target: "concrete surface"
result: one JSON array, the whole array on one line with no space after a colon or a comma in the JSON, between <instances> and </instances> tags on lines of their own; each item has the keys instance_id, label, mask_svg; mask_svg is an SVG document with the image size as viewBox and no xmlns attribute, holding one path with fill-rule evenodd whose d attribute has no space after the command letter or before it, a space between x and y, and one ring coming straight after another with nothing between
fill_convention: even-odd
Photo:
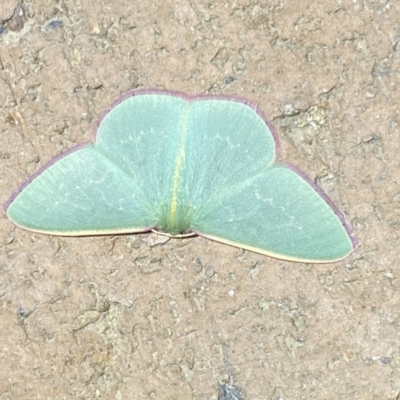
<instances>
[{"instance_id":1,"label":"concrete surface","mask_svg":"<svg viewBox=\"0 0 400 400\"><path fill-rule=\"evenodd\" d=\"M399 247L400 225L399 40L400 2L393 0L220 0L98 0L24 0L20 5L14 0L1 0L0 9L0 201L4 202L17 185L53 156L79 142L90 140L91 130L100 112L121 93L134 88L166 88L190 93L235 94L256 102L273 122L281 139L281 159L295 163L322 187L346 215L361 244L345 261L324 265L312 265L284 262L197 238L160 241L154 235L84 238L61 238L29 233L16 227L3 216L0 220L0 399L116 399L203 400L218 399L220 385L234 385L246 400L330 399L400 399L400 290Z\"/></svg>"}]
</instances>

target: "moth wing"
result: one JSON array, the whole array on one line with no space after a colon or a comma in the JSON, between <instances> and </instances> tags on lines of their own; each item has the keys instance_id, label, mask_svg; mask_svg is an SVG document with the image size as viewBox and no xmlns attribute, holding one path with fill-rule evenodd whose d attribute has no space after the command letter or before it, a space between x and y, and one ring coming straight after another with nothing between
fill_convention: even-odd
<instances>
[{"instance_id":1,"label":"moth wing","mask_svg":"<svg viewBox=\"0 0 400 400\"><path fill-rule=\"evenodd\" d=\"M337 210L333 209L315 188L295 171L287 166L274 166L248 180L220 193L220 195L209 200L194 218L193 230L204 237L277 258L294 261L311 262L331 262L345 258L355 248L349 229Z\"/></svg>"},{"instance_id":2,"label":"moth wing","mask_svg":"<svg viewBox=\"0 0 400 400\"><path fill-rule=\"evenodd\" d=\"M12 197L6 205L6 214L16 224L26 229L43 233L61 235L87 235L137 232L151 229L155 224L155 216L153 208L147 201L141 189L133 180L95 149L93 145L85 145L60 156L22 186L17 194Z\"/></svg>"}]
</instances>

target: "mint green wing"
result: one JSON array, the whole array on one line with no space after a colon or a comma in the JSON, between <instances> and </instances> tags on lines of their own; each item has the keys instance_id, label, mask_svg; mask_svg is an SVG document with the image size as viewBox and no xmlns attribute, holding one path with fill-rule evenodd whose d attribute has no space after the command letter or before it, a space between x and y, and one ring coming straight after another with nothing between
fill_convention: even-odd
<instances>
[{"instance_id":1,"label":"mint green wing","mask_svg":"<svg viewBox=\"0 0 400 400\"><path fill-rule=\"evenodd\" d=\"M297 172L286 166L274 166L232 187L228 188L212 198L201 209L192 225L194 231L204 237L281 259L308 262L330 262L342 259L349 255L354 249L353 241L341 219L319 193L302 177Z\"/></svg>"},{"instance_id":2,"label":"mint green wing","mask_svg":"<svg viewBox=\"0 0 400 400\"><path fill-rule=\"evenodd\" d=\"M159 213L165 202L170 204L173 178L177 156L179 149L184 114L189 105L183 98L161 93L132 95L113 107L101 121L96 134L95 147L98 151L134 181L136 185L142 189L146 198Z\"/></svg>"},{"instance_id":3,"label":"mint green wing","mask_svg":"<svg viewBox=\"0 0 400 400\"><path fill-rule=\"evenodd\" d=\"M96 133L95 144L69 151L66 155L57 158L26 184L6 203L6 212L9 218L19 226L38 232L61 235L87 235L137 232L151 229L156 227L160 218L160 210L171 198L171 182L173 175L183 109L187 103L182 98L164 94L131 96L113 105L100 121Z\"/></svg>"},{"instance_id":4,"label":"mint green wing","mask_svg":"<svg viewBox=\"0 0 400 400\"><path fill-rule=\"evenodd\" d=\"M250 178L256 173L269 167L274 163L276 152L275 139L268 126L256 111L242 102L229 100L200 98L191 103L185 123L186 129L184 143L184 160L180 172L180 180L178 198L182 201L188 200L189 204L196 209L203 206L212 196L233 185Z\"/></svg>"},{"instance_id":5,"label":"mint green wing","mask_svg":"<svg viewBox=\"0 0 400 400\"><path fill-rule=\"evenodd\" d=\"M59 159L43 171L24 187L20 193L9 204L6 211L9 218L18 225L29 230L44 233L62 235L86 235L133 232L147 230L155 225L155 215L152 206L147 201L141 190L130 177L94 149L93 145L87 145L69 153Z\"/></svg>"}]
</instances>

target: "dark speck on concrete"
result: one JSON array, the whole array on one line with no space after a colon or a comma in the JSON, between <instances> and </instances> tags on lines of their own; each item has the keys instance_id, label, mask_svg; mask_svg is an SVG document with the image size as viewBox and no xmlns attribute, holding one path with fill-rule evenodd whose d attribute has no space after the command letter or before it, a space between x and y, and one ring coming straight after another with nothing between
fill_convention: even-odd
<instances>
[{"instance_id":1,"label":"dark speck on concrete","mask_svg":"<svg viewBox=\"0 0 400 400\"><path fill-rule=\"evenodd\" d=\"M229 76L224 79L224 83L227 85L233 82L234 82L235 78L233 76Z\"/></svg>"},{"instance_id":2,"label":"dark speck on concrete","mask_svg":"<svg viewBox=\"0 0 400 400\"><path fill-rule=\"evenodd\" d=\"M14 11L14 12L11 18L8 22L8 28L12 31L19 31L23 29L26 19L27 19L25 11L21 5L18 5Z\"/></svg>"},{"instance_id":3,"label":"dark speck on concrete","mask_svg":"<svg viewBox=\"0 0 400 400\"><path fill-rule=\"evenodd\" d=\"M391 359L390 357L382 356L381 355L380 360L383 364L389 364L391 363Z\"/></svg>"},{"instance_id":4,"label":"dark speck on concrete","mask_svg":"<svg viewBox=\"0 0 400 400\"><path fill-rule=\"evenodd\" d=\"M6 34L6 30L5 26L0 24L0 35L4 34L5 32Z\"/></svg>"},{"instance_id":5,"label":"dark speck on concrete","mask_svg":"<svg viewBox=\"0 0 400 400\"><path fill-rule=\"evenodd\" d=\"M220 386L220 395L217 400L245 400L245 399L241 393L235 386L227 384L225 384Z\"/></svg>"},{"instance_id":6,"label":"dark speck on concrete","mask_svg":"<svg viewBox=\"0 0 400 400\"><path fill-rule=\"evenodd\" d=\"M54 20L50 22L46 25L46 29L49 30L51 30L60 29L64 27L64 25L63 21L59 20Z\"/></svg>"}]
</instances>

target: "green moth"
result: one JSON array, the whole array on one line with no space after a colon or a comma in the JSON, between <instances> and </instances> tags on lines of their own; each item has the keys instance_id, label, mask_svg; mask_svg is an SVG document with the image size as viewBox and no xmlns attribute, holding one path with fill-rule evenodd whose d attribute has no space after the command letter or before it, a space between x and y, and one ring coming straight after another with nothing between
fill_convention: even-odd
<instances>
[{"instance_id":1,"label":"green moth","mask_svg":"<svg viewBox=\"0 0 400 400\"><path fill-rule=\"evenodd\" d=\"M183 94L164 91L134 91L126 94L113 103L102 115L94 128L94 142L79 145L56 157L27 180L5 204L5 212L14 223L28 230L47 234L68 236L101 235L155 231L173 236L199 235L217 241L281 259L306 262L329 262L346 258L355 247L356 242L352 232L341 214L326 196L299 171L289 164L276 164L276 138L261 112L247 101L233 98L206 96L191 97Z\"/></svg>"}]
</instances>

